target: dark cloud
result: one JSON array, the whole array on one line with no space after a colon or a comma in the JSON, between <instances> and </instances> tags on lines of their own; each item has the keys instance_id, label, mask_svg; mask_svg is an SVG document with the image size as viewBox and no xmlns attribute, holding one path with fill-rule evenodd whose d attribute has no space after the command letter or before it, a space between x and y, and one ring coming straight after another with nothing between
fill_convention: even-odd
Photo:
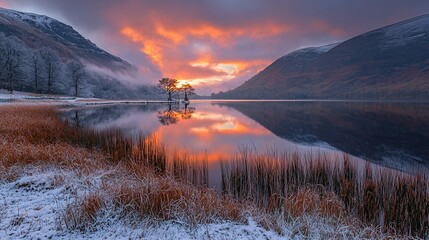
<instances>
[{"instance_id":1,"label":"dark cloud","mask_svg":"<svg viewBox=\"0 0 429 240\"><path fill-rule=\"evenodd\" d=\"M192 0L170 1L148 0L111 0L95 1L79 0L69 1L47 0L2 0L8 7L45 14L64 20L102 47L144 69L139 79L146 83L154 83L157 77L166 76L184 78L189 81L204 82L199 88L202 93L237 85L278 57L299 47L323 44L340 41L367 31L429 12L429 1L425 0L333 0L325 1L303 0Z\"/></svg>"}]
</instances>

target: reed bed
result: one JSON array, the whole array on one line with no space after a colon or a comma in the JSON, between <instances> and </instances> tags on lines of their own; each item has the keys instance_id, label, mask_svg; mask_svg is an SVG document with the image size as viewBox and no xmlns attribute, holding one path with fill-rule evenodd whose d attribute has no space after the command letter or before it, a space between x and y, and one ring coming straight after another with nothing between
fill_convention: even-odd
<instances>
[{"instance_id":1,"label":"reed bed","mask_svg":"<svg viewBox=\"0 0 429 240\"><path fill-rule=\"evenodd\" d=\"M317 208L318 213L324 215L340 215L344 213L355 216L367 224L384 227L385 231L393 231L400 234L424 238L428 238L429 224L429 186L427 177L416 175L411 175L373 166L369 164L360 167L346 155L341 158L333 159L323 154L299 156L295 154L257 154L245 149L231 161L223 161L222 166L222 185L224 194L234 198L247 201L250 199L259 206L268 210L284 214L285 219L296 216L297 213L310 212Z\"/></svg>"},{"instance_id":2,"label":"reed bed","mask_svg":"<svg viewBox=\"0 0 429 240\"><path fill-rule=\"evenodd\" d=\"M310 214L341 218L350 213L368 224L381 225L407 235L425 237L428 233L428 186L425 178L378 171L369 166L363 171L358 171L350 160L333 162L323 155L305 157L308 161L297 155L280 155L274 151L269 154L259 155L245 150L232 161L222 164L222 181L224 194L220 196L215 192L206 188L208 184L208 163L207 158L197 156L187 151L176 151L171 158L164 146L156 136L144 136L140 134L130 137L115 129L99 131L95 129L79 128L61 120L60 114L54 106L32 106L0 106L0 180L8 178L13 170L26 165L36 165L51 164L89 173L102 169L118 168L117 172L104 175L110 177L109 181L103 182L101 190L77 197L65 210L60 221L68 230L86 231L93 229L102 214L113 209L120 212L121 217L137 216L142 219L169 220L179 220L188 224L207 223L226 220L231 221L246 222L248 216L254 218L259 225L282 233L282 224L279 218L285 220L298 219L303 215ZM361 225L353 227L360 229Z\"/></svg>"},{"instance_id":3,"label":"reed bed","mask_svg":"<svg viewBox=\"0 0 429 240\"><path fill-rule=\"evenodd\" d=\"M170 172L175 179L183 181L190 183L195 186L207 187L209 183L208 179L209 175L208 162L207 155L203 155L202 157L197 154L191 154L187 149L182 151L174 151L171 161L169 161L169 166Z\"/></svg>"},{"instance_id":4,"label":"reed bed","mask_svg":"<svg viewBox=\"0 0 429 240\"><path fill-rule=\"evenodd\" d=\"M153 221L178 220L191 225L223 221L246 222L249 214L258 218L257 222L265 227L279 229L274 218L250 204L240 204L228 198L221 198L216 192L205 187L208 181L207 159L198 164L199 158L195 158L184 151L175 153L171 161L167 161L166 149L156 136L144 136L140 134L130 137L115 129L100 131L93 129L75 127L62 120L56 108L52 106L0 106L1 115L0 120L0 180L12 181L18 177L20 169L26 166L39 166L50 165L67 168L88 174L105 169L116 169L102 174L110 179L102 184L102 188L82 195L76 195L73 200L62 213L58 221L66 230L88 231L95 230L105 212L119 211L121 217L136 217ZM199 189L190 183L201 186ZM10 174L17 170L13 177Z\"/></svg>"},{"instance_id":5,"label":"reed bed","mask_svg":"<svg viewBox=\"0 0 429 240\"><path fill-rule=\"evenodd\" d=\"M169 164L167 160L167 152L165 147L155 135L136 134L130 137L117 129L98 130L93 128L80 128L61 120L61 115L54 106L17 106L1 106L0 110L2 114L0 118L0 169L5 169L18 164L51 163L65 163L82 167L82 164L90 164L86 161L79 163L82 159L93 159L113 163L127 162L135 173L139 167L143 171L154 171L160 175L173 175L178 179L189 181L198 185L206 185L208 173L207 160L203 161L194 158L184 151L175 153ZM196 164L200 161L204 164Z\"/></svg>"}]
</instances>

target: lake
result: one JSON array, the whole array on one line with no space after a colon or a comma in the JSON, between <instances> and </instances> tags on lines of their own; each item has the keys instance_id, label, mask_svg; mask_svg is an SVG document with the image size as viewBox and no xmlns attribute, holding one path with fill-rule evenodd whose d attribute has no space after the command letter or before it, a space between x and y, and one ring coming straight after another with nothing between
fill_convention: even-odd
<instances>
[{"instance_id":1,"label":"lake","mask_svg":"<svg viewBox=\"0 0 429 240\"><path fill-rule=\"evenodd\" d=\"M367 161L382 166L408 172L429 168L429 103L393 102L289 101L227 101L193 100L190 105L171 105L157 104L135 105L113 105L75 108L67 111L65 116L71 123L81 127L95 127L99 129L116 128L131 136L140 132L156 135L167 147L171 151L186 150L195 155L204 156L208 161L210 186L219 187L220 164L219 159L226 159L245 149L261 153L276 150L280 152L295 152L301 154L331 154L336 156L346 153L361 161Z\"/></svg>"}]
</instances>

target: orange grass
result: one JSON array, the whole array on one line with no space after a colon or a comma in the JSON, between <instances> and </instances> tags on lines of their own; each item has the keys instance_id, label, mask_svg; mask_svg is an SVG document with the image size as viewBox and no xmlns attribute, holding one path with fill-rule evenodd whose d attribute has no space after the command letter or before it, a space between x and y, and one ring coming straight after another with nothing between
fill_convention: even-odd
<instances>
[{"instance_id":1,"label":"orange grass","mask_svg":"<svg viewBox=\"0 0 429 240\"><path fill-rule=\"evenodd\" d=\"M43 164L54 164L58 166L69 167L75 169L92 171L100 167L100 163L95 163L98 161L102 163L106 156L98 151L94 151L90 149L84 148L72 143L68 138L69 134L73 130L60 120L59 115L54 107L46 106L0 106L0 172L2 173L0 178L12 180L18 175L12 170L19 170L19 166Z\"/></svg>"},{"instance_id":2,"label":"orange grass","mask_svg":"<svg viewBox=\"0 0 429 240\"><path fill-rule=\"evenodd\" d=\"M95 229L95 224L100 211L106 206L105 200L101 194L97 193L90 193L82 198L68 205L60 221L68 229L78 230L83 232Z\"/></svg>"},{"instance_id":3,"label":"orange grass","mask_svg":"<svg viewBox=\"0 0 429 240\"><path fill-rule=\"evenodd\" d=\"M267 228L274 228L280 231L275 219L259 210L246 205L237 203L231 199L219 197L215 191L204 188L196 188L186 182L206 184L208 175L207 162L197 167L190 163L191 157L185 153L178 153L171 164L167 164L166 150L156 137L146 137L139 135L132 138L126 137L118 130L96 131L92 129L80 129L63 122L56 108L52 106L0 106L1 115L0 120L0 170L4 172L27 165L35 165L52 164L79 170L86 169L90 172L113 164L120 167L120 172L113 176L113 183L104 183L103 192L91 193L77 198L67 206L61 217L60 222L66 229L84 231L93 230L100 212L109 207L108 203L114 203L115 208L119 210L122 216L136 215L141 218L161 221L166 220L182 220L190 225L227 220L241 222L245 222L251 211L254 216L260 216L258 222ZM115 177L122 177L122 181L115 181ZM200 174L201 169L204 173Z\"/></svg>"},{"instance_id":4,"label":"orange grass","mask_svg":"<svg viewBox=\"0 0 429 240\"><path fill-rule=\"evenodd\" d=\"M99 131L74 127L62 121L55 106L0 106L0 170L1 178L6 179L11 170L27 165L53 164L78 170L90 172L112 166L121 166L119 173L108 182L103 183L103 193L90 193L85 196L76 198L67 208L61 220L67 229L84 231L92 229L97 221L98 215L113 204L122 217L133 215L141 218L157 220L181 220L189 224L207 223L225 220L245 222L250 214L263 227L283 232L278 223L278 209L284 209L284 220L309 213L330 217L336 217L339 221L351 212L371 223L375 221L380 214L377 209L382 203L386 208L384 225L392 224L400 232L421 236L427 233L427 213L425 185L419 180L410 185L410 178L404 179L391 175L378 179L368 178L365 184L357 186L357 175L354 170L347 162L341 167L329 168L325 161L320 161L315 164L303 165L297 154L287 161L279 161L270 155L258 156L245 152L230 164L222 164L222 178L225 195L220 196L213 191L203 187L197 188L187 183L203 186L207 186L208 172L207 160L196 159L186 152L177 152L169 163L165 148L156 137L146 137L139 135L132 138L126 137L118 130ZM393 198L379 200L380 193ZM124 177L120 181L116 181L116 177ZM417 206L423 207L417 214Z\"/></svg>"},{"instance_id":5,"label":"orange grass","mask_svg":"<svg viewBox=\"0 0 429 240\"><path fill-rule=\"evenodd\" d=\"M141 217L145 217L149 216L154 217L158 220L168 220L179 219L192 224L213 222L221 220L242 221L241 217L242 209L240 205L232 201L219 198L214 191L206 189L198 189L188 185L179 184L171 179L157 179L157 180L131 186L122 185L117 188L113 187L112 190L116 206L121 208L124 215L132 213L136 213Z\"/></svg>"},{"instance_id":6,"label":"orange grass","mask_svg":"<svg viewBox=\"0 0 429 240\"><path fill-rule=\"evenodd\" d=\"M414 176L383 168L375 168L368 164L361 170L346 156L342 159L331 159L324 155L307 155L299 158L297 154L288 155L268 154L259 155L245 150L232 161L222 163L222 180L224 193L236 199L250 199L259 206L266 209L279 212L284 211L286 218L290 216L295 217L306 213L313 212L327 216L341 216L348 215L355 216L365 223L383 227L387 231L424 238L428 236L429 226L429 184L428 179L422 176Z\"/></svg>"}]
</instances>

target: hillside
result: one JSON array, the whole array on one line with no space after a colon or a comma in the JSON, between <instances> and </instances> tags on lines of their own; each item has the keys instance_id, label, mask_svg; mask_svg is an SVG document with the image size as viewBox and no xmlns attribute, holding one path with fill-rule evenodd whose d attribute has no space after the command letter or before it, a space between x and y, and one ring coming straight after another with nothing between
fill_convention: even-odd
<instances>
[{"instance_id":1,"label":"hillside","mask_svg":"<svg viewBox=\"0 0 429 240\"><path fill-rule=\"evenodd\" d=\"M132 86L125 83L121 80L122 76L131 76L136 73L136 68L126 61L105 51L89 40L84 37L70 26L52 18L46 16L0 8L0 51L2 55L0 59L0 88L29 92L48 93L67 95L73 95L73 88L68 63L77 62L85 65L85 75L79 87L80 96L85 97L114 98L158 98L159 94L154 87L146 86ZM3 67L8 61L9 54L19 65L14 69ZM55 64L51 74L48 73L46 55L53 59ZM52 75L52 86L48 87L48 75Z\"/></svg>"},{"instance_id":2,"label":"hillside","mask_svg":"<svg viewBox=\"0 0 429 240\"><path fill-rule=\"evenodd\" d=\"M429 14L428 14L375 30L358 36L338 44L302 49L292 52L278 59L265 69L238 87L226 93L213 94L213 98L262 99L324 98L337 99L429 99Z\"/></svg>"},{"instance_id":3,"label":"hillside","mask_svg":"<svg viewBox=\"0 0 429 240\"><path fill-rule=\"evenodd\" d=\"M34 49L44 47L48 47L59 52L62 58L81 58L88 62L95 64L101 67L105 66L110 68L126 70L133 67L129 63L101 49L89 40L85 38L70 26L46 16L29 13L25 13L7 9L0 8L0 31L7 36L12 35L23 41L25 45Z\"/></svg>"}]
</instances>

